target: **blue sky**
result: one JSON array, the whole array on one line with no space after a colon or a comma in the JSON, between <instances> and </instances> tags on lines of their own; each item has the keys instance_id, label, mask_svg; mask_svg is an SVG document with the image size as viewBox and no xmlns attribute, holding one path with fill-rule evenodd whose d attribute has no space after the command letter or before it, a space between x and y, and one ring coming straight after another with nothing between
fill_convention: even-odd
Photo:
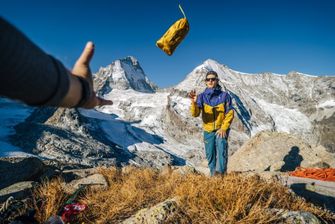
<instances>
[{"instance_id":1,"label":"blue sky","mask_svg":"<svg viewBox=\"0 0 335 224\"><path fill-rule=\"evenodd\" d=\"M91 65L93 73L97 71L100 66L105 66L117 59L131 55L138 59L145 72L152 81L162 87L174 85L183 80L187 74L209 57L238 71L253 73L264 72L287 73L293 70L315 75L335 75L335 1L331 0L225 0L159 0L155 1L137 0L97 0L93 1L47 0L36 1L0 0L0 14L21 30L42 49L60 59L67 67L71 67L80 53L87 40L92 40L96 45L96 51ZM188 35L172 56L168 56L155 46L155 43L171 24L183 16L177 7L180 2L183 6L190 23L190 31Z\"/></svg>"}]
</instances>

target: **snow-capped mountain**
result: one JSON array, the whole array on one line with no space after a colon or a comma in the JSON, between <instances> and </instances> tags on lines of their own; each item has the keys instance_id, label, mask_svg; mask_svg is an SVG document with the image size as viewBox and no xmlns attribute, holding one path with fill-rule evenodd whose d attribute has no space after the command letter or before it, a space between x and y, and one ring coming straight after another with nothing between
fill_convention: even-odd
<instances>
[{"instance_id":1,"label":"snow-capped mountain","mask_svg":"<svg viewBox=\"0 0 335 224\"><path fill-rule=\"evenodd\" d=\"M335 151L334 139L329 134L334 133L335 129L334 115L335 111L335 77L319 77L293 72L283 75L269 73L257 74L248 74L235 71L213 60L209 59L188 74L186 79L171 89L153 94L141 94L131 90L125 92L118 90L105 92L105 97L114 100L115 105L102 109L103 112L118 114L121 118L129 121L140 120L138 124L143 127L158 128L173 135L173 139L184 139L191 133L197 133L200 129L201 120L190 117L189 112L190 101L186 96L188 91L195 89L199 93L205 89L204 76L209 69L217 71L223 87L231 94L237 115L232 127L231 140L231 148L234 152L247 140L260 131L265 130L284 132L296 135L313 145L322 144L331 151ZM171 122L171 118L179 122Z\"/></svg>"},{"instance_id":2,"label":"snow-capped mountain","mask_svg":"<svg viewBox=\"0 0 335 224\"><path fill-rule=\"evenodd\" d=\"M194 88L200 92L204 87L204 74L209 70L216 70L222 83L226 90L230 92L234 102L236 111L245 131L249 136L253 136L261 130L270 130L289 133L296 135L302 138L312 145L322 144L335 153L335 139L329 135L334 136L335 126L335 77L320 77L294 72L284 75L270 73L252 74L242 73L231 69L213 60L207 60L201 65L194 69L186 78L186 79L176 86L177 89L188 91Z\"/></svg>"},{"instance_id":3,"label":"snow-capped mountain","mask_svg":"<svg viewBox=\"0 0 335 224\"><path fill-rule=\"evenodd\" d=\"M123 121L136 122L135 126L162 137L166 140L158 145L168 152L180 156L185 159L194 158L198 159L203 158L201 128L201 118L190 118L189 109L190 102L187 96L187 92L195 88L199 94L205 88L204 77L208 70L214 70L218 72L223 87L231 94L237 116L233 123L230 138L230 153L234 152L258 132L266 130L284 132L297 136L312 145L322 144L330 151L334 152L335 148L333 136L335 129L334 117L335 113L335 81L334 77L319 77L293 72L283 75L269 73L257 74L250 74L238 72L209 59L189 73L185 80L174 87L151 94L140 93L131 89L125 90L112 90L105 92L105 97L114 101L114 105L100 109L102 113L117 114ZM137 145L137 150L147 148Z\"/></svg>"},{"instance_id":4,"label":"snow-capped mountain","mask_svg":"<svg viewBox=\"0 0 335 224\"><path fill-rule=\"evenodd\" d=\"M95 81L96 89L99 89L98 95L103 95L109 92L113 89L117 89L122 90L132 89L141 92L146 92L151 93L156 91L154 90L158 87L151 82L150 82L148 78L145 74L138 61L133 57L127 57L123 59L117 60L111 64L104 68L100 68L98 72L95 75Z\"/></svg>"},{"instance_id":5,"label":"snow-capped mountain","mask_svg":"<svg viewBox=\"0 0 335 224\"><path fill-rule=\"evenodd\" d=\"M205 89L204 76L208 70L214 70L218 72L221 83L225 90L231 94L236 113L229 139L229 149L231 155L257 133L264 130L284 132L297 136L313 146L322 144L331 152L335 152L335 77L316 77L294 72L284 75L268 73L258 74L248 74L235 71L213 60L207 60L188 74L184 81L174 87L157 91L157 87L149 80L135 58L129 57L116 61L100 70L94 76L95 87L99 95L112 100L115 104L92 110L67 110L61 109L48 111L41 109L36 110L27 120L16 127L16 135L11 137L13 144L27 151L35 153L47 158L53 158L79 164L82 159L85 165L112 164L134 164L160 167L167 164L182 165L187 163L196 166L204 160L201 122L200 118L191 118L189 111L190 101L187 97L187 92L194 89L199 93Z\"/></svg>"}]
</instances>

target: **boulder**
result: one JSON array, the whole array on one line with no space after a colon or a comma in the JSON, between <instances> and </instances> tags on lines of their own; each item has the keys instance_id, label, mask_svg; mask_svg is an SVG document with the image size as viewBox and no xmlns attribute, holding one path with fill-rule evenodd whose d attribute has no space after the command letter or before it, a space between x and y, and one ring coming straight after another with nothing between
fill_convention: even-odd
<instances>
[{"instance_id":1,"label":"boulder","mask_svg":"<svg viewBox=\"0 0 335 224\"><path fill-rule=\"evenodd\" d=\"M285 185L289 187L298 195L304 198L308 201L312 202L333 212L335 212L335 182L329 181L324 181L307 178L298 177L290 176L281 176L281 182Z\"/></svg>"},{"instance_id":2,"label":"boulder","mask_svg":"<svg viewBox=\"0 0 335 224\"><path fill-rule=\"evenodd\" d=\"M280 215L280 216L282 219L283 220L278 223L290 223L309 224L321 224L321 222L316 216L309 212L301 211L291 211L279 209L272 209L272 213L273 211L276 215Z\"/></svg>"},{"instance_id":3,"label":"boulder","mask_svg":"<svg viewBox=\"0 0 335 224\"><path fill-rule=\"evenodd\" d=\"M25 181L23 182L19 182L9 186L0 190L0 202L4 202L5 201L10 197L12 196L13 197L16 199L22 199L26 198L30 195L32 190L38 183L33 181Z\"/></svg>"},{"instance_id":4,"label":"boulder","mask_svg":"<svg viewBox=\"0 0 335 224\"><path fill-rule=\"evenodd\" d=\"M286 172L295 170L298 166L307 167L313 167L317 164L326 164L331 167L335 167L335 154L328 152L323 146L313 147L302 140L287 133L271 132L265 131L267 132L261 132L254 136L229 158L228 163L228 171L277 171Z\"/></svg>"},{"instance_id":5,"label":"boulder","mask_svg":"<svg viewBox=\"0 0 335 224\"><path fill-rule=\"evenodd\" d=\"M156 205L150 208L146 208L139 211L136 214L122 222L124 224L157 224L168 223L167 219L168 220L173 220L176 215L177 215L179 210L178 207L177 203L175 199L169 199Z\"/></svg>"},{"instance_id":6,"label":"boulder","mask_svg":"<svg viewBox=\"0 0 335 224\"><path fill-rule=\"evenodd\" d=\"M4 159L0 160L0 189L7 187L15 183L25 181L36 181L43 173L45 169L45 165L44 164L40 159L33 157L30 157L26 158Z\"/></svg>"},{"instance_id":7,"label":"boulder","mask_svg":"<svg viewBox=\"0 0 335 224\"><path fill-rule=\"evenodd\" d=\"M108 184L105 178L102 174L94 174L87 177L80 179L74 180L67 184L64 184L63 187L64 191L70 194L72 194L82 186L93 186L97 188L107 188L108 186Z\"/></svg>"}]
</instances>

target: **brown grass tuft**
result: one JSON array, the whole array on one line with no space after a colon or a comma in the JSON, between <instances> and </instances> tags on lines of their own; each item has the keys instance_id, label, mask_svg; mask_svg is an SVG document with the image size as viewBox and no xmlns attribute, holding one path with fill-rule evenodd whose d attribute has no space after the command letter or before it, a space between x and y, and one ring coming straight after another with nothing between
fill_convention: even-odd
<instances>
[{"instance_id":1,"label":"brown grass tuft","mask_svg":"<svg viewBox=\"0 0 335 224\"><path fill-rule=\"evenodd\" d=\"M47 219L53 215L56 215L59 210L66 200L66 195L62 189L61 185L63 181L59 178L56 178L50 181L44 181L34 192L33 202L33 206L36 211L35 217L39 222L40 223L44 223Z\"/></svg>"},{"instance_id":2,"label":"brown grass tuft","mask_svg":"<svg viewBox=\"0 0 335 224\"><path fill-rule=\"evenodd\" d=\"M84 199L82 199L82 202L90 205L88 214L86 218L90 220L94 220L98 223L116 223L124 219L129 217L137 211L143 208L149 207L163 201L168 198L173 197L173 192L175 185L172 183L179 177L168 175L170 176L161 175L157 170L142 168L129 167L126 172L122 172L114 168L106 169L101 169L100 172L106 177L109 184L109 188L103 192L94 190L89 191Z\"/></svg>"},{"instance_id":3,"label":"brown grass tuft","mask_svg":"<svg viewBox=\"0 0 335 224\"><path fill-rule=\"evenodd\" d=\"M181 206L184 211L192 219L194 223L274 223L281 218L270 211L271 208L292 210L296 211L301 210L310 212L324 219L330 219L334 216L291 194L287 188L276 182L269 183L256 176L249 177L238 174L231 173L223 177L209 178L199 175L189 175L188 180L180 184L175 190L175 194L181 198Z\"/></svg>"},{"instance_id":4,"label":"brown grass tuft","mask_svg":"<svg viewBox=\"0 0 335 224\"><path fill-rule=\"evenodd\" d=\"M127 167L124 172L115 168L102 168L98 171L105 176L109 184L108 189L101 190L93 189L88 189L84 197L79 201L88 205L88 209L79 217L81 222L90 223L118 223L134 214L140 209L152 206L169 198L175 198L179 200L180 212L175 223L199 223L276 223L280 219L269 209L274 208L279 209L308 211L325 220L331 220L335 216L291 194L287 188L276 182L269 183L256 176L249 177L233 173L220 177L210 178L197 174L180 175L176 172L161 172L152 169ZM59 210L60 205L64 202L65 197L60 187L60 180L46 183L44 189L38 191L36 197L42 199L42 206L36 206L38 219L42 221Z\"/></svg>"}]
</instances>

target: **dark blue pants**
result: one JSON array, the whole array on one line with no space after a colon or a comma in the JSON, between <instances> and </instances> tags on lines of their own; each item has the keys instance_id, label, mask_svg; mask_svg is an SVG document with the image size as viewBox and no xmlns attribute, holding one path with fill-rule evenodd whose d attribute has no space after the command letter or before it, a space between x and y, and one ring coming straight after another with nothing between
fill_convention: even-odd
<instances>
[{"instance_id":1,"label":"dark blue pants","mask_svg":"<svg viewBox=\"0 0 335 224\"><path fill-rule=\"evenodd\" d=\"M216 136L215 131L213 132L208 132L204 131L204 139L206 155L206 158L208 162L208 166L210 170L210 176L214 176L216 169L217 163L218 161L218 172L221 173L225 173L227 169L228 154L227 149L227 142L226 138L223 138Z\"/></svg>"}]
</instances>

